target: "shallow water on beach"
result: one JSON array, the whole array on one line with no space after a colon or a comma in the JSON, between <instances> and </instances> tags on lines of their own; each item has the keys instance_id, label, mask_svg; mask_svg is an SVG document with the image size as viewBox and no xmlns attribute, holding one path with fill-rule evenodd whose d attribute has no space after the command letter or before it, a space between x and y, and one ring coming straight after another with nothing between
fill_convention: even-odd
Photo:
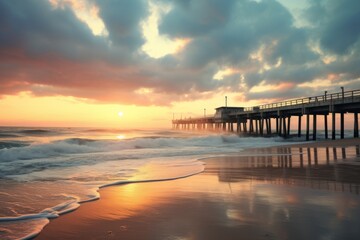
<instances>
[{"instance_id":1,"label":"shallow water on beach","mask_svg":"<svg viewBox=\"0 0 360 240\"><path fill-rule=\"evenodd\" d=\"M267 149L246 150L236 155L202 159L205 164L204 172L188 178L168 182L133 184L113 187L101 190L102 198L98 201L85 204L77 211L53 222L39 235L39 239L69 239L88 238L103 239L206 239L210 240L223 239L359 239L360 235L360 166L359 145L344 147L312 147L283 147Z\"/></svg>"},{"instance_id":2,"label":"shallow water on beach","mask_svg":"<svg viewBox=\"0 0 360 240\"><path fill-rule=\"evenodd\" d=\"M98 189L105 186L135 182L154 181L179 178L199 173L204 169L203 163L197 159L220 155L237 154L246 148L274 146L284 144L282 138L241 138L232 134L180 132L159 130L128 130L106 129L62 128L21 128L1 127L0 135L0 239L7 239L28 238L34 236L48 223L48 219L56 218L60 215L78 208L80 203L99 199Z\"/></svg>"}]
</instances>

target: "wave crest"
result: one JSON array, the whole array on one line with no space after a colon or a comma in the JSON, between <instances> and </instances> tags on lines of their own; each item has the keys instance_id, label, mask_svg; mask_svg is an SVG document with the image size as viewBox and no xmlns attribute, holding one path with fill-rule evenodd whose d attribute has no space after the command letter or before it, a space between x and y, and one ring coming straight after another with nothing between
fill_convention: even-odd
<instances>
[{"instance_id":1,"label":"wave crest","mask_svg":"<svg viewBox=\"0 0 360 240\"><path fill-rule=\"evenodd\" d=\"M221 152L224 149L234 148L232 149L241 149L245 147L251 147L255 146L260 147L274 145L274 139L258 138L242 138L235 135L210 135L206 136L201 136L177 138L173 137L146 138L137 138L121 140L97 140L85 138L72 138L50 142L45 144L17 145L10 145L14 147L18 145L18 148L8 148L0 149L0 162L6 162L18 160L25 160L37 158L44 158L53 157L71 154L84 153L109 152L133 149L161 149L166 148L175 149L179 149L183 147L190 148L200 148L204 150L211 149L212 153L216 149Z\"/></svg>"}]
</instances>

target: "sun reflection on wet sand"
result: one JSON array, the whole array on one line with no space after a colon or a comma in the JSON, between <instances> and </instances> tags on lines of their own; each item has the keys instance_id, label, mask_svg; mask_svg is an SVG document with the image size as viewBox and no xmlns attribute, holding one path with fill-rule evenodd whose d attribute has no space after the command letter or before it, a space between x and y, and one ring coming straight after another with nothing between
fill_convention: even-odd
<instances>
[{"instance_id":1,"label":"sun reflection on wet sand","mask_svg":"<svg viewBox=\"0 0 360 240\"><path fill-rule=\"evenodd\" d=\"M101 200L85 204L76 211L55 220L39 235L39 239L76 239L80 238L137 239L230 239L238 238L249 239L357 239L360 235L360 201L359 188L360 182L359 146L348 147L284 147L249 151L239 156L205 159L206 167L203 173L187 178L172 181L129 184L101 189ZM166 171L166 166L162 169L155 169L150 165L143 169L144 173L154 171Z\"/></svg>"}]
</instances>

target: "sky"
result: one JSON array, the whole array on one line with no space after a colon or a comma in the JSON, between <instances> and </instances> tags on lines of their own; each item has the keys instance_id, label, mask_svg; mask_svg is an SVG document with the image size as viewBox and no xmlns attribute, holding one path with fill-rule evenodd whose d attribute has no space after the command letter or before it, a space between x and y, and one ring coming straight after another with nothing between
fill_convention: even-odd
<instances>
[{"instance_id":1,"label":"sky","mask_svg":"<svg viewBox=\"0 0 360 240\"><path fill-rule=\"evenodd\" d=\"M171 127L171 118L195 117L214 114L214 108L224 105L225 95L230 106L252 106L294 98L321 95L325 92L339 92L342 85L346 90L360 89L360 0L319 0L315 1L297 0L91 0L0 0L0 126L79 126L135 128Z\"/></svg>"}]
</instances>

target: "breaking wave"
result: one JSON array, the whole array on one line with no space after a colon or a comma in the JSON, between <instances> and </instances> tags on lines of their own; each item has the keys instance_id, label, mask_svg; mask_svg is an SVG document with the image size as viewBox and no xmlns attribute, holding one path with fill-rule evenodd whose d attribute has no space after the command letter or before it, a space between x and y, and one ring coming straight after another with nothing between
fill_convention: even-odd
<instances>
[{"instance_id":1,"label":"breaking wave","mask_svg":"<svg viewBox=\"0 0 360 240\"><path fill-rule=\"evenodd\" d=\"M159 137L155 138L143 137L145 138L137 138L126 140L99 140L83 138L73 138L42 144L6 143L0 142L0 146L11 147L7 149L0 149L0 162L19 160L24 160L38 158L46 158L60 156L70 154L90 153L116 151L134 149L153 149L174 148L178 149L184 147L196 149L195 155L199 151L207 150L210 152L215 152L214 150L221 152L228 152L229 150L238 151L244 148L256 146L259 147L274 145L277 140L280 144L282 139L258 138L240 138L235 135L224 135L222 136L212 135L210 136L206 136L186 138Z\"/></svg>"}]
</instances>

